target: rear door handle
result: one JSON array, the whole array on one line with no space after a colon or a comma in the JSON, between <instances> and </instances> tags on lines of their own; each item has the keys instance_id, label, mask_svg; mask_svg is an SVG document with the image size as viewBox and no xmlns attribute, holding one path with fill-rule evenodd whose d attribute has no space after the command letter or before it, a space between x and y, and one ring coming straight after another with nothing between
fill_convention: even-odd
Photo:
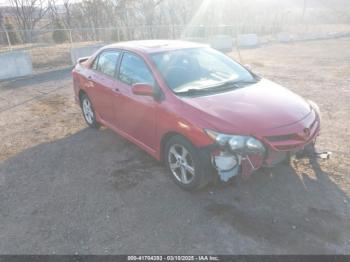
<instances>
[{"instance_id":1,"label":"rear door handle","mask_svg":"<svg viewBox=\"0 0 350 262\"><path fill-rule=\"evenodd\" d=\"M92 80L92 76L90 74L87 78L90 80Z\"/></svg>"},{"instance_id":2,"label":"rear door handle","mask_svg":"<svg viewBox=\"0 0 350 262\"><path fill-rule=\"evenodd\" d=\"M120 90L118 88L114 88L113 91L116 93L120 93Z\"/></svg>"}]
</instances>

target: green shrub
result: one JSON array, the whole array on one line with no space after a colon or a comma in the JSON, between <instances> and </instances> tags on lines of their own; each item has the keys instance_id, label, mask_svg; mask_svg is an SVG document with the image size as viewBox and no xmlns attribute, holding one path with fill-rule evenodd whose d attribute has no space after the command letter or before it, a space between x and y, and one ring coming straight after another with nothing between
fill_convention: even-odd
<instances>
[{"instance_id":1,"label":"green shrub","mask_svg":"<svg viewBox=\"0 0 350 262\"><path fill-rule=\"evenodd\" d=\"M67 41L68 39L67 31L62 29L65 29L60 21L57 21L55 25L55 29L52 34L52 37L55 43L63 43Z\"/></svg>"}]
</instances>

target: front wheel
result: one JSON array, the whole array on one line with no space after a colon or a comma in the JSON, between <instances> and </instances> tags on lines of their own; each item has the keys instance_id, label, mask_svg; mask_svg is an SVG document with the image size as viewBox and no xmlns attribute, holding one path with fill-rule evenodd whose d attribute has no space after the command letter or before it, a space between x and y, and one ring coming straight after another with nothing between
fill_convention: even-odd
<instances>
[{"instance_id":1,"label":"front wheel","mask_svg":"<svg viewBox=\"0 0 350 262\"><path fill-rule=\"evenodd\" d=\"M208 171L204 166L203 161L201 161L199 153L197 149L187 140L180 136L175 136L170 138L165 147L164 154L164 159L169 172L174 182L182 188L188 190L194 190L203 187L207 184L208 179L206 179L208 175L207 173Z\"/></svg>"},{"instance_id":2,"label":"front wheel","mask_svg":"<svg viewBox=\"0 0 350 262\"><path fill-rule=\"evenodd\" d=\"M84 118L89 127L98 129L100 126L100 125L96 120L95 112L93 108L92 104L90 100L86 94L83 94L81 98L81 106Z\"/></svg>"}]
</instances>

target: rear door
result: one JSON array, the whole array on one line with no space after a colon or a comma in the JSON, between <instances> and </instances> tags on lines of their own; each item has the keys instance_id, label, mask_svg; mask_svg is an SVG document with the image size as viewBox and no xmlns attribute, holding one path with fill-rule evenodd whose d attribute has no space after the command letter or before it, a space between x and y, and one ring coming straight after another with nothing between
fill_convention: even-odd
<instances>
[{"instance_id":1,"label":"rear door","mask_svg":"<svg viewBox=\"0 0 350 262\"><path fill-rule=\"evenodd\" d=\"M92 102L96 112L102 119L111 125L115 126L115 114L113 108L113 99L115 95L118 95L118 83L116 77L117 68L121 54L120 50L105 50L100 53L96 58L93 63L88 77L89 85L88 94Z\"/></svg>"},{"instance_id":2,"label":"rear door","mask_svg":"<svg viewBox=\"0 0 350 262\"><path fill-rule=\"evenodd\" d=\"M123 56L120 63L118 78L119 82L120 96L119 103L115 104L116 120L120 129L140 142L148 147L153 149L155 148L156 126L156 111L157 103L153 97L136 95L132 91L132 85L136 83L146 83L155 86L156 82L150 69L142 57L132 52L124 52Z\"/></svg>"}]
</instances>

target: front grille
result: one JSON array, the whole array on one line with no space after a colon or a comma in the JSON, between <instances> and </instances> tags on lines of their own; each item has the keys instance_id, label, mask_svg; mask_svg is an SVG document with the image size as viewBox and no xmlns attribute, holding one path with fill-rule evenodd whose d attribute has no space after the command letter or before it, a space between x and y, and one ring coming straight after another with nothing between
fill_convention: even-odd
<instances>
[{"instance_id":1,"label":"front grille","mask_svg":"<svg viewBox=\"0 0 350 262\"><path fill-rule=\"evenodd\" d=\"M280 145L274 146L277 148L275 149L282 150L292 150L297 148L300 147L300 144L296 144L292 145Z\"/></svg>"},{"instance_id":2,"label":"front grille","mask_svg":"<svg viewBox=\"0 0 350 262\"><path fill-rule=\"evenodd\" d=\"M265 141L271 145L271 146L277 150L282 151L287 151L296 150L301 147L305 144L310 142L310 141L315 135L318 128L318 120L316 119L309 125L308 129L309 133L305 133L305 129L298 133L294 133L284 134L272 136L267 136L265 137Z\"/></svg>"},{"instance_id":3,"label":"front grille","mask_svg":"<svg viewBox=\"0 0 350 262\"><path fill-rule=\"evenodd\" d=\"M294 138L295 134L289 134L285 135L271 136L267 136L266 139L271 142L283 141L287 140L292 139Z\"/></svg>"},{"instance_id":4,"label":"front grille","mask_svg":"<svg viewBox=\"0 0 350 262\"><path fill-rule=\"evenodd\" d=\"M266 136L265 138L270 142L281 142L291 140L300 141L304 141L309 139L313 135L316 130L315 131L315 126L317 122L316 118L311 124L308 129L310 130L310 134L306 137L301 133L294 133L282 135L270 136Z\"/></svg>"}]
</instances>

